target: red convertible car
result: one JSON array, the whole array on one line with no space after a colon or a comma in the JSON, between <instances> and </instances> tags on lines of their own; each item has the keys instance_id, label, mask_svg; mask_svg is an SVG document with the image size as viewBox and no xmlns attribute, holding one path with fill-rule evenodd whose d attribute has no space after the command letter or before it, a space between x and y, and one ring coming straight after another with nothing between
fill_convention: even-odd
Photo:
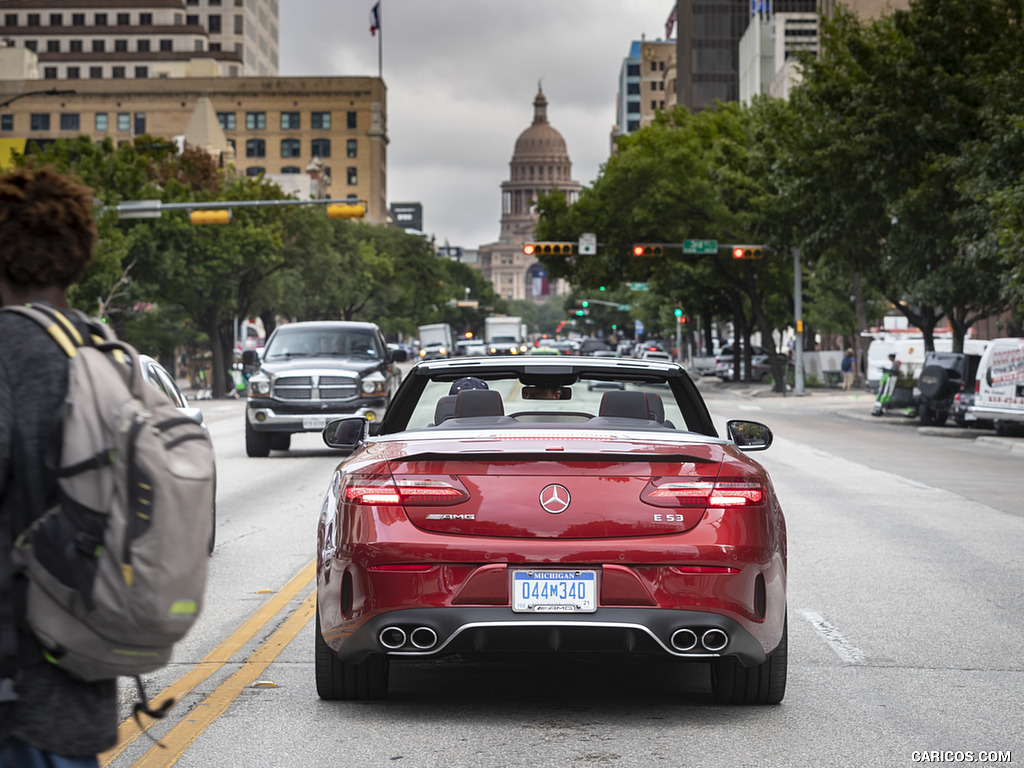
<instances>
[{"instance_id":1,"label":"red convertible car","mask_svg":"<svg viewBox=\"0 0 1024 768\"><path fill-rule=\"evenodd\" d=\"M718 703L775 704L784 697L787 671L786 522L767 472L747 454L770 446L771 430L755 421L729 421L727 438L719 437L703 400L685 370L671 362L589 357L499 357L421 362L409 372L380 423L353 416L331 422L323 432L326 445L350 452L335 471L320 512L317 531L316 687L323 699L371 699L387 697L390 660L422 660L454 654L613 653L711 663L712 694Z\"/></svg>"}]
</instances>

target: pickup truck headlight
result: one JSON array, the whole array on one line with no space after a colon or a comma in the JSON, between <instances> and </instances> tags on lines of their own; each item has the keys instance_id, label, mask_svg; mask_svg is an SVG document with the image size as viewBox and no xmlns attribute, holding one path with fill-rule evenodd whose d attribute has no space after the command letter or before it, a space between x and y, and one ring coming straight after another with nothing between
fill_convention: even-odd
<instances>
[{"instance_id":1,"label":"pickup truck headlight","mask_svg":"<svg viewBox=\"0 0 1024 768\"><path fill-rule=\"evenodd\" d=\"M386 393L386 381L382 374L376 373L364 378L361 384L361 388L364 395L371 396L384 396Z\"/></svg>"},{"instance_id":2,"label":"pickup truck headlight","mask_svg":"<svg viewBox=\"0 0 1024 768\"><path fill-rule=\"evenodd\" d=\"M253 394L260 395L268 395L270 391L270 381L266 378L258 378L254 377L249 381L250 390Z\"/></svg>"}]
</instances>

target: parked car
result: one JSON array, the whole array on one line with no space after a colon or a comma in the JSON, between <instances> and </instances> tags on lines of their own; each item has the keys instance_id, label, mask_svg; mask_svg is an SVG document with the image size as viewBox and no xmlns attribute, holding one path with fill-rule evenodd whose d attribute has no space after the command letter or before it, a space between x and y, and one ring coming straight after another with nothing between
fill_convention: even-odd
<instances>
[{"instance_id":1,"label":"parked car","mask_svg":"<svg viewBox=\"0 0 1024 768\"><path fill-rule=\"evenodd\" d=\"M938 351L929 351L925 353L923 366L917 383L916 392L918 396L918 416L922 425L944 425L950 415L957 395L969 391L973 393L977 371L981 358L981 354L974 354Z\"/></svg>"},{"instance_id":2,"label":"parked car","mask_svg":"<svg viewBox=\"0 0 1024 768\"><path fill-rule=\"evenodd\" d=\"M578 354L586 356L592 355L596 352L601 351L607 351L611 349L608 343L602 339L592 338L588 339L583 339L578 348Z\"/></svg>"},{"instance_id":3,"label":"parked car","mask_svg":"<svg viewBox=\"0 0 1024 768\"><path fill-rule=\"evenodd\" d=\"M267 457L271 450L288 450L292 434L322 430L328 421L341 416L356 414L373 420L381 418L403 375L396 364L407 360L404 350L389 349L379 328L371 323L336 321L291 323L277 326L269 338L261 358L256 359L254 350L243 351L243 364L257 370L249 380L245 427L246 452L249 457Z\"/></svg>"},{"instance_id":4,"label":"parked car","mask_svg":"<svg viewBox=\"0 0 1024 768\"><path fill-rule=\"evenodd\" d=\"M324 444L349 454L336 466L319 509L316 546L315 681L322 699L377 699L387 697L391 659L426 662L445 656L529 657L537 652L560 653L568 665L580 654L596 653L710 664L713 700L733 704L773 704L785 696L787 656L787 554L785 518L766 470L749 454L772 444L771 429L753 421L730 421L722 438L690 376L676 363L573 356L422 361L410 370L378 426L357 415L330 422L324 431ZM621 383L622 389L591 391L594 381Z\"/></svg>"},{"instance_id":5,"label":"parked car","mask_svg":"<svg viewBox=\"0 0 1024 768\"><path fill-rule=\"evenodd\" d=\"M974 402L968 409L966 416L967 421L991 420L998 435L1024 434L1024 338L1006 338L993 339L983 354L977 370Z\"/></svg>"},{"instance_id":6,"label":"parked car","mask_svg":"<svg viewBox=\"0 0 1024 768\"><path fill-rule=\"evenodd\" d=\"M138 358L142 375L145 380L164 393L183 415L206 427L201 409L190 405L187 398L178 386L173 376L156 359L141 353ZM214 502L211 511L212 524L208 547L208 552L212 553L215 545L216 533L216 493L214 493Z\"/></svg>"},{"instance_id":7,"label":"parked car","mask_svg":"<svg viewBox=\"0 0 1024 768\"><path fill-rule=\"evenodd\" d=\"M751 344L752 381L764 382L772 377L770 351L761 346ZM715 359L715 375L723 381L737 380L735 359L735 348L732 344L721 348ZM785 369L789 359L781 353L774 353ZM741 356L739 365L744 364Z\"/></svg>"}]
</instances>

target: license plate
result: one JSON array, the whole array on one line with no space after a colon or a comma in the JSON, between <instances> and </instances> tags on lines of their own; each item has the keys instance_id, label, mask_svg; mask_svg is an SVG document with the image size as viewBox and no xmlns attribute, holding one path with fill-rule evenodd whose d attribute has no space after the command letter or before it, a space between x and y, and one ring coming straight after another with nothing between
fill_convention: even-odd
<instances>
[{"instance_id":1,"label":"license plate","mask_svg":"<svg viewBox=\"0 0 1024 768\"><path fill-rule=\"evenodd\" d=\"M513 574L513 600L512 607L514 612L593 612L597 610L596 593L597 571L561 570L515 570Z\"/></svg>"},{"instance_id":2,"label":"license plate","mask_svg":"<svg viewBox=\"0 0 1024 768\"><path fill-rule=\"evenodd\" d=\"M303 416L303 428L309 430L318 430L323 429L326 425L326 416Z\"/></svg>"}]
</instances>

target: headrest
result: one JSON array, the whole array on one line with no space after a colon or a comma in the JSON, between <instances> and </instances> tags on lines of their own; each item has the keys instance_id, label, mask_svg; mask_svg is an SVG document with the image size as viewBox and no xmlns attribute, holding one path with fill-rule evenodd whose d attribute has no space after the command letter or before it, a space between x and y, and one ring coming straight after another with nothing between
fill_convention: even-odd
<instances>
[{"instance_id":1,"label":"headrest","mask_svg":"<svg viewBox=\"0 0 1024 768\"><path fill-rule=\"evenodd\" d=\"M500 394L496 391L490 390L470 389L461 391L457 395L455 410L455 418L461 418L487 416L504 416L503 405Z\"/></svg>"},{"instance_id":2,"label":"headrest","mask_svg":"<svg viewBox=\"0 0 1024 768\"><path fill-rule=\"evenodd\" d=\"M456 405L457 395L447 395L441 397L436 404L433 422L435 426L450 418L454 417Z\"/></svg>"},{"instance_id":3,"label":"headrest","mask_svg":"<svg viewBox=\"0 0 1024 768\"><path fill-rule=\"evenodd\" d=\"M646 403L647 417L662 424L665 420L665 411L664 404L660 395L650 392L643 392Z\"/></svg>"},{"instance_id":4,"label":"headrest","mask_svg":"<svg viewBox=\"0 0 1024 768\"><path fill-rule=\"evenodd\" d=\"M599 410L599 417L614 417L640 419L644 420L648 419L648 410L644 391L622 391L613 390L604 393Z\"/></svg>"}]
</instances>

